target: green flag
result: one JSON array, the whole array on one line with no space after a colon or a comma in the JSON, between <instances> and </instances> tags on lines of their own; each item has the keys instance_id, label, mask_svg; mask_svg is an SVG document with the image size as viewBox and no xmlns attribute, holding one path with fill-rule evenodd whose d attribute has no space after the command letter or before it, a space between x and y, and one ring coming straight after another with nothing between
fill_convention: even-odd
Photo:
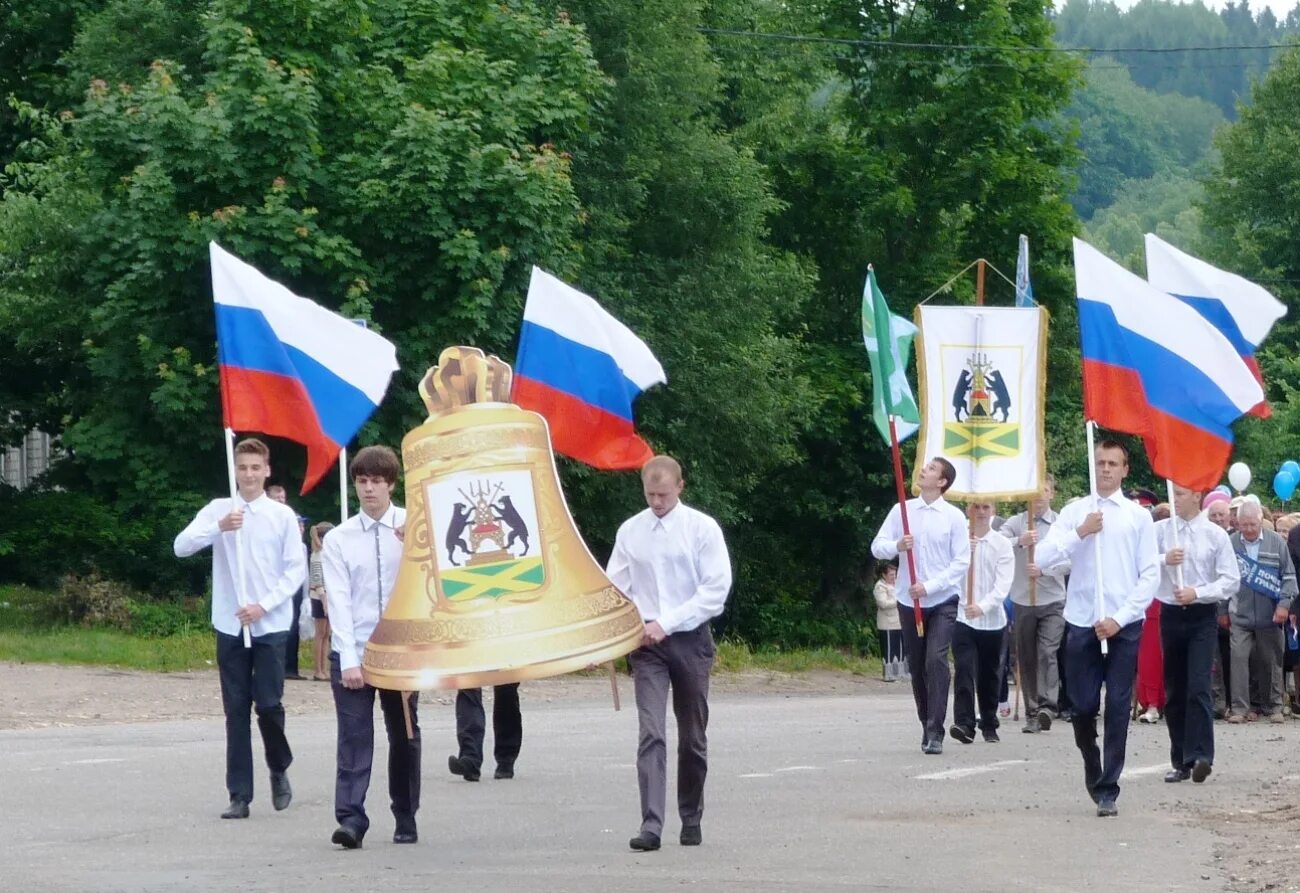
<instances>
[{"instance_id":1,"label":"green flag","mask_svg":"<svg viewBox=\"0 0 1300 893\"><path fill-rule=\"evenodd\" d=\"M862 319L864 341L869 357L873 380L873 421L886 443L890 441L888 416L895 415L897 436L900 443L919 429L920 418L918 408L906 376L906 369L916 328L909 320L890 313L884 297L877 285L873 269L869 267L863 298Z\"/></svg>"}]
</instances>

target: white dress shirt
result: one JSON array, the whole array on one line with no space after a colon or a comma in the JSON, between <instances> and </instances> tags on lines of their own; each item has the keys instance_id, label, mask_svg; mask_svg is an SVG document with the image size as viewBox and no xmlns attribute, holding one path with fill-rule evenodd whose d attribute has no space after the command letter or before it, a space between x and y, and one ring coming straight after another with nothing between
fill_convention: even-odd
<instances>
[{"instance_id":1,"label":"white dress shirt","mask_svg":"<svg viewBox=\"0 0 1300 893\"><path fill-rule=\"evenodd\" d=\"M1226 532L1207 518L1202 511L1189 521L1176 516L1155 523L1161 573L1161 578L1156 597L1165 604L1178 605L1173 595L1177 587L1177 568L1182 567L1184 586L1196 589L1196 604L1215 603L1228 599L1237 592L1240 586L1240 572L1236 556ZM1165 554L1175 547L1173 532L1176 524L1179 545L1184 551L1184 562L1178 566L1171 566L1165 563Z\"/></svg>"},{"instance_id":2,"label":"white dress shirt","mask_svg":"<svg viewBox=\"0 0 1300 893\"><path fill-rule=\"evenodd\" d=\"M1007 520L998 531L1012 542L1015 565L1015 574L1010 592L1013 603L1023 606L1030 606L1028 566L1028 547L1019 545L1019 539L1028 529L1028 512L1021 512ZM1065 598L1065 579L1069 575L1071 566L1069 561L1061 562L1050 568L1043 568L1036 553L1035 558L1041 573L1035 586L1034 606L1042 606L1062 603ZM1041 542L1048 536L1053 525L1057 523L1058 515L1049 508L1035 518L1035 530Z\"/></svg>"},{"instance_id":3,"label":"white dress shirt","mask_svg":"<svg viewBox=\"0 0 1300 893\"><path fill-rule=\"evenodd\" d=\"M1122 627L1142 619L1159 586L1159 559L1153 520L1148 510L1128 500L1118 490L1109 496L1098 498L1103 518L1103 531L1081 539L1075 530L1094 509L1091 495L1064 507L1046 539L1037 546L1036 559L1040 567L1049 568L1066 559L1072 562L1063 619L1075 626L1090 627L1108 616ZM1094 584L1097 574L1095 537L1099 537L1101 545L1102 611L1098 616Z\"/></svg>"},{"instance_id":4,"label":"white dress shirt","mask_svg":"<svg viewBox=\"0 0 1300 893\"><path fill-rule=\"evenodd\" d=\"M360 667L364 649L390 599L402 556L402 544L394 532L405 524L406 512L402 507L391 505L378 521L361 512L327 533L322 542L321 557L331 630L332 648L339 654L341 671Z\"/></svg>"},{"instance_id":5,"label":"white dress shirt","mask_svg":"<svg viewBox=\"0 0 1300 893\"><path fill-rule=\"evenodd\" d=\"M1014 577L1015 561L1010 541L998 532L990 530L984 536L975 540L974 579L975 603L983 609L983 615L977 618L966 618L964 609L967 603L966 590L967 579L963 577L961 597L957 612L957 620L973 629L990 631L1004 628L1008 623L1003 601L1007 598Z\"/></svg>"},{"instance_id":6,"label":"white dress shirt","mask_svg":"<svg viewBox=\"0 0 1300 893\"><path fill-rule=\"evenodd\" d=\"M239 605L235 579L237 533L220 531L219 522L237 506L245 518L237 540L242 543L244 591L246 603L260 605L267 614L249 627L251 635L259 636L288 630L293 620L292 598L300 589L306 576L306 562L296 515L292 509L263 495L251 502L223 497L209 502L174 540L174 554L182 559L209 547L213 549L212 596L212 626L220 632L232 636L241 635L241 625L236 615Z\"/></svg>"},{"instance_id":7,"label":"white dress shirt","mask_svg":"<svg viewBox=\"0 0 1300 893\"><path fill-rule=\"evenodd\" d=\"M676 506L660 519L648 508L629 519L620 526L606 572L611 581L634 602L646 624L656 620L667 635L693 630L722 612L732 581L732 568L721 528L713 518L678 501Z\"/></svg>"},{"instance_id":8,"label":"white dress shirt","mask_svg":"<svg viewBox=\"0 0 1300 893\"><path fill-rule=\"evenodd\" d=\"M929 608L951 599L961 591L970 562L969 533L966 518L960 510L939 496L932 504L919 497L907 500L909 525L914 543L912 550L919 579L924 585L926 594L921 601L922 608ZM899 506L894 504L872 543L872 555L884 561L899 557L898 542L903 535ZM909 591L912 582L908 560L900 557L895 593L900 607L914 608Z\"/></svg>"}]
</instances>

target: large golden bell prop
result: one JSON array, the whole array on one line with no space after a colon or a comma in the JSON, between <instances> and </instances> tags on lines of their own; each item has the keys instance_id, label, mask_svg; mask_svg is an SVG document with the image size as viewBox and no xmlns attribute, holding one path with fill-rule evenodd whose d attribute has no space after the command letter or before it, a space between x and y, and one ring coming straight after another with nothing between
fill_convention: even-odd
<instances>
[{"instance_id":1,"label":"large golden bell prop","mask_svg":"<svg viewBox=\"0 0 1300 893\"><path fill-rule=\"evenodd\" d=\"M403 691L476 687L547 677L610 661L639 646L644 626L634 605L611 584L579 535L562 496L545 419L509 402L511 366L472 347L444 349L437 366L429 370L419 388L431 416L403 439L407 516L402 560L391 599L362 657L365 680L374 687Z\"/></svg>"}]
</instances>

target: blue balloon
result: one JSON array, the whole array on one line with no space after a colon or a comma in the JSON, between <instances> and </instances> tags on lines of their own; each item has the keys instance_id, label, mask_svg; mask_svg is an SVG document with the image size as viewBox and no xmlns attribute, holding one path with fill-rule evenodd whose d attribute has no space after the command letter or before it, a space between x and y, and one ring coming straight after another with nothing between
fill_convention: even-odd
<instances>
[{"instance_id":1,"label":"blue balloon","mask_svg":"<svg viewBox=\"0 0 1300 893\"><path fill-rule=\"evenodd\" d=\"M1287 460L1281 464L1281 471L1285 472L1300 484L1300 463L1295 460Z\"/></svg>"},{"instance_id":2,"label":"blue balloon","mask_svg":"<svg viewBox=\"0 0 1300 893\"><path fill-rule=\"evenodd\" d=\"M1227 485L1221 484L1215 488L1216 491L1221 492L1231 497L1232 493L1231 488Z\"/></svg>"},{"instance_id":3,"label":"blue balloon","mask_svg":"<svg viewBox=\"0 0 1300 893\"><path fill-rule=\"evenodd\" d=\"M1284 501L1288 501L1293 495L1297 487L1297 480L1284 470L1279 470L1273 481L1273 489L1278 498Z\"/></svg>"}]
</instances>

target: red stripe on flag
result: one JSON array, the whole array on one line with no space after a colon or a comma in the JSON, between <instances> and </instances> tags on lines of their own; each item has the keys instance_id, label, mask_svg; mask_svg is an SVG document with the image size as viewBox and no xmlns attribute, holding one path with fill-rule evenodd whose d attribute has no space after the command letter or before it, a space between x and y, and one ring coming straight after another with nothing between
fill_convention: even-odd
<instances>
[{"instance_id":1,"label":"red stripe on flag","mask_svg":"<svg viewBox=\"0 0 1300 893\"><path fill-rule=\"evenodd\" d=\"M586 403L568 394L531 379L516 375L514 379L512 398L518 406L541 414L548 422L552 444L557 452L597 468L609 470L639 469L655 454L649 445L636 434L631 423L617 416Z\"/></svg>"},{"instance_id":2,"label":"red stripe on flag","mask_svg":"<svg viewBox=\"0 0 1300 893\"><path fill-rule=\"evenodd\" d=\"M223 407L226 413L225 425L235 431L258 432L299 442L307 448L308 464L301 492L306 493L320 481L336 461L342 447L323 433L315 410L303 384L296 379L276 374L221 365L220 372Z\"/></svg>"},{"instance_id":3,"label":"red stripe on flag","mask_svg":"<svg viewBox=\"0 0 1300 893\"><path fill-rule=\"evenodd\" d=\"M1139 376L1132 370L1084 359L1083 372L1086 417L1109 430L1142 435L1153 472L1191 489L1209 490L1220 483L1231 454L1231 443L1150 406L1146 400Z\"/></svg>"},{"instance_id":4,"label":"red stripe on flag","mask_svg":"<svg viewBox=\"0 0 1300 893\"><path fill-rule=\"evenodd\" d=\"M1251 408L1247 414L1256 417L1263 419L1272 417L1271 407L1266 398ZM1260 384L1262 389L1266 390L1263 377L1256 358L1252 355L1243 357L1243 361Z\"/></svg>"}]
</instances>

